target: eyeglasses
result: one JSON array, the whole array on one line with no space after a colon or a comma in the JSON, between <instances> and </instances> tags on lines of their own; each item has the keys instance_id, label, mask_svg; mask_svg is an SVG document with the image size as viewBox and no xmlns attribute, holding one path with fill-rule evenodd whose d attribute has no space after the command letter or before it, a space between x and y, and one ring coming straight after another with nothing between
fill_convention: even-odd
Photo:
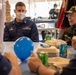
<instances>
[{"instance_id":1,"label":"eyeglasses","mask_svg":"<svg viewBox=\"0 0 76 75\"><path fill-rule=\"evenodd\" d=\"M69 13L71 14L67 14L66 17L72 17L76 16L76 13Z\"/></svg>"},{"instance_id":2,"label":"eyeglasses","mask_svg":"<svg viewBox=\"0 0 76 75\"><path fill-rule=\"evenodd\" d=\"M67 14L66 17L72 17L74 15L72 14Z\"/></svg>"}]
</instances>

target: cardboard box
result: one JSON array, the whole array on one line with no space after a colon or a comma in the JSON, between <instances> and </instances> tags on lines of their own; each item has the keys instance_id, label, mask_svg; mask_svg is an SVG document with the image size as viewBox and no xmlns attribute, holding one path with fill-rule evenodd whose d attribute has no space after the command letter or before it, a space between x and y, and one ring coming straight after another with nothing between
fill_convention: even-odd
<instances>
[{"instance_id":1,"label":"cardboard box","mask_svg":"<svg viewBox=\"0 0 76 75\"><path fill-rule=\"evenodd\" d=\"M61 67L64 67L68 64L70 60L66 58L58 57L52 57L48 58L49 69L50 68L51 68L55 70L59 70L63 68Z\"/></svg>"},{"instance_id":2,"label":"cardboard box","mask_svg":"<svg viewBox=\"0 0 76 75\"><path fill-rule=\"evenodd\" d=\"M40 46L36 49L35 50L35 51L37 54L41 52L45 52L49 54L48 55L49 57L53 57L57 56L58 53L59 55L59 49L58 49L54 46L52 46L48 48L44 48Z\"/></svg>"}]
</instances>

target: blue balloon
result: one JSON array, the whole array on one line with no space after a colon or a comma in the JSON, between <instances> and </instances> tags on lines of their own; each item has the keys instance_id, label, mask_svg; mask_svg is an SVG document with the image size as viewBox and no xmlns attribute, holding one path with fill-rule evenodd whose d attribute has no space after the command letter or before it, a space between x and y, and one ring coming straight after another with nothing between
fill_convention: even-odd
<instances>
[{"instance_id":1,"label":"blue balloon","mask_svg":"<svg viewBox=\"0 0 76 75\"><path fill-rule=\"evenodd\" d=\"M31 54L31 50L35 49L34 48L34 46L32 40L27 37L21 37L17 39L14 44L14 51L18 58L22 61L26 60Z\"/></svg>"}]
</instances>

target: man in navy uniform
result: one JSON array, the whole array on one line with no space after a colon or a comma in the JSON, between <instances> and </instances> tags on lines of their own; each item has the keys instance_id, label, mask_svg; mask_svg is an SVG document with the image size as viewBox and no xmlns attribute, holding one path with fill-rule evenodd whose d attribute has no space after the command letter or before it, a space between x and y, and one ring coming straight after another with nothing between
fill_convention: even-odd
<instances>
[{"instance_id":1,"label":"man in navy uniform","mask_svg":"<svg viewBox=\"0 0 76 75\"><path fill-rule=\"evenodd\" d=\"M15 11L16 17L14 20L15 21L10 22L5 25L4 34L4 41L14 41L20 37L24 36L29 38L34 42L38 42L39 40L38 31L35 23L28 19L27 19L25 15L26 11L26 7L24 3L22 2L18 2L17 4L16 2L14 13Z\"/></svg>"}]
</instances>

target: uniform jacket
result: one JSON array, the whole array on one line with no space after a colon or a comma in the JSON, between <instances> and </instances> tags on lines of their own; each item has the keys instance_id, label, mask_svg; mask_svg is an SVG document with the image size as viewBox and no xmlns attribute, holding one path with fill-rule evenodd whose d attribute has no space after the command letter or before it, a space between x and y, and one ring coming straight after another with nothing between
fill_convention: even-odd
<instances>
[{"instance_id":1,"label":"uniform jacket","mask_svg":"<svg viewBox=\"0 0 76 75\"><path fill-rule=\"evenodd\" d=\"M16 20L13 21L8 23L5 25L4 34L4 41L14 41L20 37L24 37L23 36L30 38L33 42L38 42L39 40L38 31L36 26L35 23L30 20L25 18L23 21L23 22L20 23L16 22Z\"/></svg>"},{"instance_id":2,"label":"uniform jacket","mask_svg":"<svg viewBox=\"0 0 76 75\"><path fill-rule=\"evenodd\" d=\"M76 24L74 24L74 25L70 27L66 30L65 30L63 34L62 33L60 37L59 35L59 39L61 39L67 42L68 45L71 45L71 40L73 36L76 36Z\"/></svg>"},{"instance_id":3,"label":"uniform jacket","mask_svg":"<svg viewBox=\"0 0 76 75\"><path fill-rule=\"evenodd\" d=\"M7 58L2 55L1 54L0 52L0 75L8 75L10 71L12 68L11 64L7 59Z\"/></svg>"}]
</instances>

